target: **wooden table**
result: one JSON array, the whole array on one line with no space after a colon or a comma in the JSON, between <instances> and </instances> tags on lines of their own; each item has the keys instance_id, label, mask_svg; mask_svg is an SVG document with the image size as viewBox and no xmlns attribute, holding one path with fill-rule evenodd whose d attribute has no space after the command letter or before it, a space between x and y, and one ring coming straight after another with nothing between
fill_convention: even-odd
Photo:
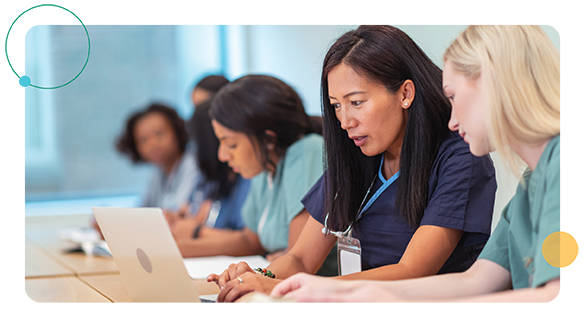
<instances>
[{"instance_id":1,"label":"wooden table","mask_svg":"<svg viewBox=\"0 0 585 327\"><path fill-rule=\"evenodd\" d=\"M51 276L60 277L70 277L75 275L74 271L69 269L65 266L52 259L45 253L43 249L35 246L32 242L26 241L25 244L25 278L34 278Z\"/></svg>"},{"instance_id":2,"label":"wooden table","mask_svg":"<svg viewBox=\"0 0 585 327\"><path fill-rule=\"evenodd\" d=\"M59 239L59 230L64 228L81 227L86 227L90 225L91 215L67 215L57 216L27 217L25 221L25 289L28 297L37 302L132 302L113 259L95 256L89 257L81 253L67 253L63 251L71 248L73 244ZM219 289L214 283L208 283L204 280L193 280L194 286L200 295L215 294L219 293Z\"/></svg>"}]
</instances>

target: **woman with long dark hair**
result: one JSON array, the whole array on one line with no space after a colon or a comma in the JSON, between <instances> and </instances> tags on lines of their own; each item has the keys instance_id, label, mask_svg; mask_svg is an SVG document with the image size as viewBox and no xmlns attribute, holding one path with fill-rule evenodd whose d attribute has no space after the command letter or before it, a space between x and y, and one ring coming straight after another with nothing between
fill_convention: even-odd
<instances>
[{"instance_id":1,"label":"woman with long dark hair","mask_svg":"<svg viewBox=\"0 0 585 327\"><path fill-rule=\"evenodd\" d=\"M279 280L300 272L314 273L338 239L339 261L342 279L396 280L465 270L474 262L489 236L496 188L494 167L489 157L474 157L461 137L447 128L451 107L441 88L441 71L404 32L389 26L361 26L340 37L329 50L324 59L321 84L322 90L324 134L327 162L326 172L302 201L311 216L297 242L290 251L267 267ZM217 300L230 301L249 291L272 289L279 281L252 274L243 262L213 279L223 288Z\"/></svg>"},{"instance_id":2,"label":"woman with long dark hair","mask_svg":"<svg viewBox=\"0 0 585 327\"><path fill-rule=\"evenodd\" d=\"M295 242L309 216L300 201L323 172L322 156L323 152L323 140L321 134L321 119L308 116L299 96L289 85L273 77L261 75L247 75L222 87L211 102L210 115L214 132L219 141L218 158L243 178L251 179L248 194L242 208L241 215L245 227L240 231L223 232L211 238L178 239L177 244L184 257L219 255L239 256L261 254L272 260L288 251Z\"/></svg>"},{"instance_id":3,"label":"woman with long dark hair","mask_svg":"<svg viewBox=\"0 0 585 327\"><path fill-rule=\"evenodd\" d=\"M244 228L241 216L241 209L249 188L249 180L244 179L238 174L234 173L226 163L219 161L217 154L219 147L219 141L215 135L209 115L211 101L207 100L198 105L190 120L186 124L186 129L191 138L196 145L195 158L201 174L193 191L190 204L191 208L182 220L178 215L167 214L167 219L175 238L187 238L212 236L215 231L209 228L219 229L240 230Z\"/></svg>"},{"instance_id":4,"label":"woman with long dark hair","mask_svg":"<svg viewBox=\"0 0 585 327\"><path fill-rule=\"evenodd\" d=\"M271 293L276 296L286 295L299 301L337 302L346 301L393 301L520 302L550 302L560 293L560 267L570 264L577 254L569 255L571 246L565 246L565 253L560 253L561 243L571 244L570 239L559 235L560 221L560 55L548 36L540 26L468 26L448 48L444 55L445 69L443 75L444 92L453 105L449 128L460 133L474 155L481 156L497 150L515 174L520 176L521 170L519 164L526 167L514 196L505 208L492 236L474 264L463 272L402 281L379 282L369 281L340 282L299 274L278 285Z\"/></svg>"},{"instance_id":5,"label":"woman with long dark hair","mask_svg":"<svg viewBox=\"0 0 585 327\"><path fill-rule=\"evenodd\" d=\"M217 141L213 133L208 116L209 104L214 95L225 85L230 81L221 75L209 75L200 80L191 91L191 100L196 109L190 120L186 122L185 127L193 142L188 145L187 152L190 156L194 155L199 165L204 165L208 175L196 179L189 201L180 204L178 210L171 211L165 210L165 216L175 237L187 237L192 234L195 227L207 218L212 210L213 202L216 196L215 191L219 183L222 195L226 196L233 185L224 181L227 175L223 174L224 169L229 169L224 163L223 168L214 156L207 153L217 153ZM235 217L226 227L239 229L240 224L233 224L239 220ZM216 206L211 214L218 211ZM203 149L197 150L199 144ZM218 226L224 225L220 221ZM233 208L228 203L228 208ZM226 209L222 214L226 214Z\"/></svg>"}]
</instances>

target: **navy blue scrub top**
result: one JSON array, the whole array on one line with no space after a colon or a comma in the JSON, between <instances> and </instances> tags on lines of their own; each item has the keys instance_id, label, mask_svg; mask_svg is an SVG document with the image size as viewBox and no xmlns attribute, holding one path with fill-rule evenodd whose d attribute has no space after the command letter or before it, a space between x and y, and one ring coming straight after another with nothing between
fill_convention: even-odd
<instances>
[{"instance_id":1,"label":"navy blue scrub top","mask_svg":"<svg viewBox=\"0 0 585 327\"><path fill-rule=\"evenodd\" d=\"M250 180L245 179L238 175L236 183L231 191L230 195L226 198L217 199L222 202L221 203L220 211L214 226L216 228L240 230L245 227L241 216L241 211L250 186Z\"/></svg>"},{"instance_id":2,"label":"navy blue scrub top","mask_svg":"<svg viewBox=\"0 0 585 327\"><path fill-rule=\"evenodd\" d=\"M192 202L196 202L196 192L202 192L200 202L205 199L220 203L219 213L213 227L216 228L238 230L245 228L241 215L241 210L250 186L250 180L245 179L238 175L236 182L228 196L215 199L210 198L210 194L219 188L219 183L215 181L211 182L207 181L204 176L195 188L192 195ZM202 203L197 203L197 207Z\"/></svg>"},{"instance_id":3,"label":"navy blue scrub top","mask_svg":"<svg viewBox=\"0 0 585 327\"><path fill-rule=\"evenodd\" d=\"M461 239L454 251L440 270L438 274L464 271L470 267L481 251L490 234L496 187L495 170L490 156L476 157L470 153L469 147L457 133L453 133L441 144L429 177L428 204L420 225L431 225L455 229L464 231ZM411 228L403 216L394 210L399 176L376 200L372 205L363 212L362 218L355 223L352 230L352 237L359 239L362 247L362 270L398 263L416 229ZM324 207L326 193L323 175L301 201L312 217L322 224L325 216ZM372 189L372 194L386 182L380 171ZM329 217L328 223L332 222L333 217ZM363 198L363 194L355 195Z\"/></svg>"}]
</instances>

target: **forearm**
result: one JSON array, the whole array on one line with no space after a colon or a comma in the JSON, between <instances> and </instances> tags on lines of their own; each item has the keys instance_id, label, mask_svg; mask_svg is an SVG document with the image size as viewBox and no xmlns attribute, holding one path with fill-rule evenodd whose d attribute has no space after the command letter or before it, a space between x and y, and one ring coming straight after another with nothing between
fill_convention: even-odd
<instances>
[{"instance_id":1,"label":"forearm","mask_svg":"<svg viewBox=\"0 0 585 327\"><path fill-rule=\"evenodd\" d=\"M298 257L290 253L290 252L285 254L278 258L267 267L267 269L274 273L278 279L284 279L293 275L299 272L313 273L315 272L309 272L302 262Z\"/></svg>"},{"instance_id":2,"label":"forearm","mask_svg":"<svg viewBox=\"0 0 585 327\"><path fill-rule=\"evenodd\" d=\"M253 242L250 242L242 232L234 232L230 233L217 233L215 237L211 237L192 239L181 239L177 240L177 244L183 257L198 257L222 255L235 256L260 255L263 254L264 250Z\"/></svg>"},{"instance_id":3,"label":"forearm","mask_svg":"<svg viewBox=\"0 0 585 327\"><path fill-rule=\"evenodd\" d=\"M352 274L336 277L343 280L396 280L408 279L436 275L452 253L456 247L463 233L461 230L439 227L440 226L425 225L419 227L411 239L399 262Z\"/></svg>"},{"instance_id":4,"label":"forearm","mask_svg":"<svg viewBox=\"0 0 585 327\"><path fill-rule=\"evenodd\" d=\"M502 291L510 288L511 284L511 277L508 271L493 262L485 260L477 260L471 268L464 272L430 276L420 278L397 281L392 281L380 283L385 290L405 300L437 300L476 296Z\"/></svg>"},{"instance_id":5,"label":"forearm","mask_svg":"<svg viewBox=\"0 0 585 327\"><path fill-rule=\"evenodd\" d=\"M210 238L221 237L227 235L236 235L241 233L241 231L237 230L223 229L215 228L201 227L200 231L199 232L198 238Z\"/></svg>"},{"instance_id":6,"label":"forearm","mask_svg":"<svg viewBox=\"0 0 585 327\"><path fill-rule=\"evenodd\" d=\"M406 301L451 299L456 298L471 296L488 293L487 290L483 290L478 284L474 277L464 273L452 273L450 274L440 275L397 281L392 281L386 282L381 285L384 290L392 293L396 296Z\"/></svg>"},{"instance_id":7,"label":"forearm","mask_svg":"<svg viewBox=\"0 0 585 327\"><path fill-rule=\"evenodd\" d=\"M333 277L333 278L343 280L373 280L386 281L407 279L425 277L433 274L422 270L417 270L399 263L398 264L390 265L368 270L346 275Z\"/></svg>"},{"instance_id":8,"label":"forearm","mask_svg":"<svg viewBox=\"0 0 585 327\"><path fill-rule=\"evenodd\" d=\"M321 233L323 225L313 218L308 218L304 224L303 229L294 245L289 245L290 251L278 258L267 267L272 271L278 279L283 279L291 276L297 273L302 272L310 274L315 274L319 269L335 244L336 239L333 235L325 236Z\"/></svg>"}]
</instances>

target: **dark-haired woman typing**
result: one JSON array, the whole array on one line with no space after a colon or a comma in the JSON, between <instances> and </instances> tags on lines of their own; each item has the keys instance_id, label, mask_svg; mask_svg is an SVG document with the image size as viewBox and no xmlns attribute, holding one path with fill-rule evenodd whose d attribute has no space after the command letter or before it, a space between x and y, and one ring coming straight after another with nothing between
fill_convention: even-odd
<instances>
[{"instance_id":1,"label":"dark-haired woman typing","mask_svg":"<svg viewBox=\"0 0 585 327\"><path fill-rule=\"evenodd\" d=\"M447 128L451 107L442 90L441 71L404 32L389 26L362 26L338 38L325 57L322 74L323 117L327 170L302 201L311 216L294 247L266 268L277 277L272 279L253 273L245 263L234 265L219 276L210 276L222 289L217 301L233 301L247 292L271 290L280 280L299 272L314 273L338 240L352 245L339 258L343 279L397 280L466 270L476 260L490 233L496 185L493 165L489 157L474 157L461 137Z\"/></svg>"},{"instance_id":2,"label":"dark-haired woman typing","mask_svg":"<svg viewBox=\"0 0 585 327\"><path fill-rule=\"evenodd\" d=\"M230 230L240 230L244 228L241 216L241 209L249 188L250 181L243 178L232 170L226 163L219 160L216 154L219 148L219 141L215 135L209 115L210 107L210 99L198 104L192 117L186 124L187 132L197 146L195 150L195 158L201 174L193 191L189 205L185 208L186 214L166 212L167 221L175 238L200 238L211 236L223 229Z\"/></svg>"},{"instance_id":3,"label":"dark-haired woman typing","mask_svg":"<svg viewBox=\"0 0 585 327\"><path fill-rule=\"evenodd\" d=\"M240 256L261 254L272 260L291 249L309 216L300 201L323 173L323 139L321 135L321 119L308 116L299 96L289 85L274 77L259 75L247 75L224 86L213 98L210 109L211 124L219 143L217 154L219 160L226 163L236 173L246 179L250 179L250 188L241 210L241 215L244 226L243 230L214 233L213 237L198 237L194 239L177 239L178 247L184 257L223 255ZM322 275L331 275L328 271L336 272L335 257L333 263L323 265Z\"/></svg>"}]
</instances>

